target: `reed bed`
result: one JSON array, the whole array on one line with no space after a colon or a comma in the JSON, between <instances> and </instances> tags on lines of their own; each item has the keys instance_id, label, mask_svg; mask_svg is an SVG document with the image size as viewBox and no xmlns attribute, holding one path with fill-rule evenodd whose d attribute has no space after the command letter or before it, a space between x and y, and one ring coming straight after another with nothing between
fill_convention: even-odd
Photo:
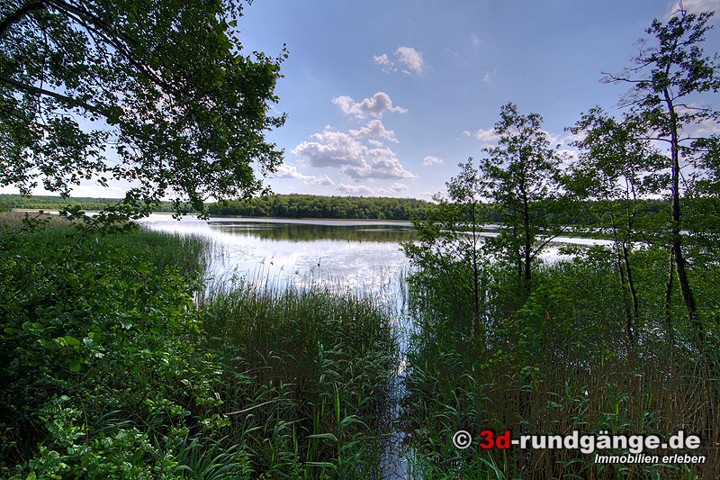
<instances>
[{"instance_id":1,"label":"reed bed","mask_svg":"<svg viewBox=\"0 0 720 480\"><path fill-rule=\"evenodd\" d=\"M413 478L513 478L534 479L557 478L607 479L620 478L716 478L720 472L720 374L718 349L703 355L691 345L692 332L683 326L683 309L674 307L675 344L669 343L658 294L649 287L662 276L661 263L654 263L648 253L642 253L643 266L638 271L642 311L635 344L631 344L624 332L625 313L613 266L582 258L546 266L538 275L540 284L529 298L519 300L500 268L488 273L483 338L473 338L467 318L465 330L458 330L458 308L450 309L446 290L433 288L433 284L415 282L410 294L418 327L411 339L403 421L409 436L408 444L418 451L413 458ZM596 464L594 455L624 455L629 449L596 451L590 455L573 449L481 449L483 430L501 433L509 429L515 439L524 434L568 435L574 431L595 436L604 430L611 435L657 435L665 440L679 431L700 436L701 446L696 450L647 450L642 453L661 457L676 454L705 455L705 463ZM455 449L451 438L457 430L467 430L475 440L468 450ZM707 288L703 304L710 305L717 301L717 292Z\"/></svg>"},{"instance_id":2,"label":"reed bed","mask_svg":"<svg viewBox=\"0 0 720 480\"><path fill-rule=\"evenodd\" d=\"M12 215L0 229L0 333L2 337L0 383L0 476L15 479L38 478L241 478L379 478L391 424L388 404L399 359L391 312L372 297L334 292L317 286L303 290L260 288L241 282L204 287L201 268L216 247L203 238L182 236L134 228L109 234L86 229L54 217L40 217L41 224L23 222L21 215Z\"/></svg>"},{"instance_id":3,"label":"reed bed","mask_svg":"<svg viewBox=\"0 0 720 480\"><path fill-rule=\"evenodd\" d=\"M390 431L388 400L398 360L397 342L391 328L389 314L370 297L334 293L322 288L275 290L271 288L259 289L247 285L230 291L217 289L210 292L200 306L200 317L203 323L202 350L216 356L222 374L218 376L216 391L223 400L222 412L230 422L224 430L226 441L248 453L255 471L273 478L378 478L385 441Z\"/></svg>"}]
</instances>

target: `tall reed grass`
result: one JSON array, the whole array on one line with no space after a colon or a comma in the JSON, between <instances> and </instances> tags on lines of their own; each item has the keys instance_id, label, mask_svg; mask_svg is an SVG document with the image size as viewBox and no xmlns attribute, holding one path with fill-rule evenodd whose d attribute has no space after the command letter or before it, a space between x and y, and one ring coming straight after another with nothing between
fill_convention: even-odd
<instances>
[{"instance_id":1,"label":"tall reed grass","mask_svg":"<svg viewBox=\"0 0 720 480\"><path fill-rule=\"evenodd\" d=\"M630 344L624 330L625 309L613 266L595 258L556 263L537 273L538 285L530 297L514 291L500 268L486 273L488 288L483 320L486 333L482 339L472 337L471 317L460 323L466 328L458 330L457 308L448 307L449 290L436 289L428 282L415 283L411 293L417 324L421 326L412 337L403 421L413 447L417 450L413 464L416 478L573 478L596 479L629 478L717 478L720 474L720 383L718 350L704 356L690 345L692 332L683 328L683 310L679 307L673 310L676 344L669 344L662 313L662 292L649 288L662 278L662 262L641 251L642 268L638 268L638 287L641 292L642 319L637 328L637 344ZM690 451L655 450L642 453L659 456L675 454L705 455L704 464L595 464L594 455L570 449L535 449L483 450L479 446L483 429L500 433L510 429L514 437L525 434L597 434L601 431L619 435L657 434L664 439L681 430L701 437L701 448ZM475 439L471 448L462 451L453 446L452 434L466 429ZM720 296L715 289L712 298L702 299L704 305L712 305ZM595 452L614 455L628 454L627 450ZM717 338L717 327L708 326L712 337ZM680 299L674 298L675 305L682 305ZM708 274L717 279L717 271Z\"/></svg>"},{"instance_id":2,"label":"tall reed grass","mask_svg":"<svg viewBox=\"0 0 720 480\"><path fill-rule=\"evenodd\" d=\"M247 453L255 472L273 478L378 478L386 434L390 432L388 401L398 359L398 349L387 312L369 297L333 293L322 288L276 290L255 288L245 285L230 291L219 289L211 291L200 307L203 330L202 350L216 356L219 369L216 391L223 400L222 412L230 421L225 429L226 441Z\"/></svg>"},{"instance_id":3,"label":"tall reed grass","mask_svg":"<svg viewBox=\"0 0 720 480\"><path fill-rule=\"evenodd\" d=\"M0 225L0 328L3 389L0 393L0 476L19 479L34 478L378 478L391 421L388 404L399 357L397 341L391 326L392 314L372 297L338 293L319 287L304 289L259 289L245 283L212 286L204 297L199 272L213 246L203 239L135 229L107 234L85 230L54 217L43 227L24 224L17 215Z\"/></svg>"}]
</instances>

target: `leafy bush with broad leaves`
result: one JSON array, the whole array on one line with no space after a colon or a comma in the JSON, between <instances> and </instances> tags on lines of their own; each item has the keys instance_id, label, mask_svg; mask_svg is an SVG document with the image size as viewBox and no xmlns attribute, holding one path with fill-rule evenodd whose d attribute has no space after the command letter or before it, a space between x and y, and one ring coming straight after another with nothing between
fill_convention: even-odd
<instances>
[{"instance_id":1,"label":"leafy bush with broad leaves","mask_svg":"<svg viewBox=\"0 0 720 480\"><path fill-rule=\"evenodd\" d=\"M219 401L211 390L212 364L204 358L195 358L192 340L200 332L191 298L199 286L197 274L182 273L176 268L158 266L148 261L148 250L134 251L104 237L94 237L66 225L39 229L27 224L24 229L3 228L0 252L0 365L0 384L4 385L0 397L0 473L21 478L112 477L155 478L180 469L176 455L188 435L220 421L220 416L203 419Z\"/></svg>"}]
</instances>

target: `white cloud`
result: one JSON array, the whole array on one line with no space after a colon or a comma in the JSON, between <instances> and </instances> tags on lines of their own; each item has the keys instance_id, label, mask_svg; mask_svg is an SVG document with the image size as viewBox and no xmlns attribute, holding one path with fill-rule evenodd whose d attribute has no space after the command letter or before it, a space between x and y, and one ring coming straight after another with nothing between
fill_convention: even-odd
<instances>
[{"instance_id":1,"label":"white cloud","mask_svg":"<svg viewBox=\"0 0 720 480\"><path fill-rule=\"evenodd\" d=\"M473 137L487 145L491 145L496 143L502 137L498 134L497 134L494 128L488 129L479 129L475 132L463 131L464 136ZM562 145L568 136L564 137L547 132L549 131L542 130L553 149L557 145Z\"/></svg>"},{"instance_id":2,"label":"white cloud","mask_svg":"<svg viewBox=\"0 0 720 480\"><path fill-rule=\"evenodd\" d=\"M464 131L463 134L469 137L471 136L487 144L491 144L496 142L500 139L500 135L496 133L494 127L489 129L479 129L475 132Z\"/></svg>"},{"instance_id":3,"label":"white cloud","mask_svg":"<svg viewBox=\"0 0 720 480\"><path fill-rule=\"evenodd\" d=\"M424 65L423 54L412 47L400 46L394 53L395 60L391 60L387 53L372 56L374 63L381 66L384 73L390 73L399 71L398 64L405 67L401 71L406 74L410 74L414 73L418 74L423 71Z\"/></svg>"},{"instance_id":4,"label":"white cloud","mask_svg":"<svg viewBox=\"0 0 720 480\"><path fill-rule=\"evenodd\" d=\"M339 184L336 188L339 192L344 193L351 195L366 195L371 196L376 194L375 189L362 185L353 185Z\"/></svg>"},{"instance_id":5,"label":"white cloud","mask_svg":"<svg viewBox=\"0 0 720 480\"><path fill-rule=\"evenodd\" d=\"M301 180L306 184L321 186L325 186L334 185L334 182L326 175L320 177L309 175L305 175L299 172L296 167L285 164L281 164L274 176L277 178L288 178Z\"/></svg>"},{"instance_id":6,"label":"white cloud","mask_svg":"<svg viewBox=\"0 0 720 480\"><path fill-rule=\"evenodd\" d=\"M352 97L346 96L335 97L332 102L340 107L343 112L348 115L353 115L358 118L365 118L370 115L380 119L385 112L405 113L407 110L401 107L394 107L389 95L383 92L377 92L370 98L366 98L357 104Z\"/></svg>"},{"instance_id":7,"label":"white cloud","mask_svg":"<svg viewBox=\"0 0 720 480\"><path fill-rule=\"evenodd\" d=\"M364 156L366 155L367 147L361 144L356 138L349 134L340 132L328 131L312 135L319 141L315 142L309 142L305 141L296 146L292 153L300 157L307 157L310 161L310 165L317 168L332 167L337 168L348 165L361 166L365 164Z\"/></svg>"},{"instance_id":8,"label":"white cloud","mask_svg":"<svg viewBox=\"0 0 720 480\"><path fill-rule=\"evenodd\" d=\"M579 153L575 150L563 149L557 150L557 154L561 160L561 168L565 169L566 168L577 161L579 157Z\"/></svg>"},{"instance_id":9,"label":"white cloud","mask_svg":"<svg viewBox=\"0 0 720 480\"><path fill-rule=\"evenodd\" d=\"M399 143L395 136L395 132L391 130L386 130L381 120L377 119L376 120L372 120L364 127L358 130L350 130L350 134L356 137L370 137L381 138L395 143ZM375 141L372 145L378 146L383 146L380 142ZM380 145L376 144L380 143Z\"/></svg>"},{"instance_id":10,"label":"white cloud","mask_svg":"<svg viewBox=\"0 0 720 480\"><path fill-rule=\"evenodd\" d=\"M393 151L389 148L381 145L373 144L374 148L369 147L361 142L362 135L355 135L352 130L350 133L327 131L313 135L317 141L311 142L302 142L292 150L295 155L309 159L311 167L320 168L337 168L339 172L356 181L378 179L414 179L415 175L405 170Z\"/></svg>"},{"instance_id":11,"label":"white cloud","mask_svg":"<svg viewBox=\"0 0 720 480\"><path fill-rule=\"evenodd\" d=\"M474 47L476 48L480 47L482 43L480 39L474 34L471 34L471 39Z\"/></svg>"},{"instance_id":12,"label":"white cloud","mask_svg":"<svg viewBox=\"0 0 720 480\"><path fill-rule=\"evenodd\" d=\"M408 190L409 188L407 185L397 182L390 187L390 191L394 193L399 193Z\"/></svg>"},{"instance_id":13,"label":"white cloud","mask_svg":"<svg viewBox=\"0 0 720 480\"><path fill-rule=\"evenodd\" d=\"M396 195L408 190L408 186L399 182L394 184L388 188L375 187L375 188L364 185L352 185L340 184L336 186L337 191L350 195L381 196L391 196Z\"/></svg>"},{"instance_id":14,"label":"white cloud","mask_svg":"<svg viewBox=\"0 0 720 480\"><path fill-rule=\"evenodd\" d=\"M399 57L398 61L403 64L413 72L416 73L421 73L423 69L423 55L412 47L400 46L396 52Z\"/></svg>"},{"instance_id":15,"label":"white cloud","mask_svg":"<svg viewBox=\"0 0 720 480\"><path fill-rule=\"evenodd\" d=\"M377 56L373 56L373 59L377 65L391 65L391 63L387 55L388 54L384 54Z\"/></svg>"},{"instance_id":16,"label":"white cloud","mask_svg":"<svg viewBox=\"0 0 720 480\"><path fill-rule=\"evenodd\" d=\"M720 133L720 124L711 118L708 118L696 123L689 124L682 128L682 138L690 138L705 137L711 135ZM695 104L691 104L687 107L678 108L677 111L678 115L689 114L690 115L699 113L698 109L702 109L706 108Z\"/></svg>"},{"instance_id":17,"label":"white cloud","mask_svg":"<svg viewBox=\"0 0 720 480\"><path fill-rule=\"evenodd\" d=\"M554 134L545 130L542 130L550 144L550 148L554 148L559 145L563 145L567 136L565 136Z\"/></svg>"},{"instance_id":18,"label":"white cloud","mask_svg":"<svg viewBox=\"0 0 720 480\"><path fill-rule=\"evenodd\" d=\"M720 7L720 0L682 0L683 9L688 13L701 13L718 10ZM668 5L668 10L666 16L666 20L674 16L681 15L679 2L675 1Z\"/></svg>"},{"instance_id":19,"label":"white cloud","mask_svg":"<svg viewBox=\"0 0 720 480\"><path fill-rule=\"evenodd\" d=\"M437 157L433 156L426 156L423 161L423 165L426 166L430 166L434 164L443 164L444 162L443 160Z\"/></svg>"}]
</instances>

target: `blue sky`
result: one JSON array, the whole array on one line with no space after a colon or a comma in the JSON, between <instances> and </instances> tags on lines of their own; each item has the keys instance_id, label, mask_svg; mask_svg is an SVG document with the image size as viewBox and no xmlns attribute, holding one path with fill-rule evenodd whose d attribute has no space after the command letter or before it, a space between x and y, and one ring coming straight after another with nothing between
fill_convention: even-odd
<instances>
[{"instance_id":1,"label":"blue sky","mask_svg":"<svg viewBox=\"0 0 720 480\"><path fill-rule=\"evenodd\" d=\"M634 45L654 18L666 18L679 7L677 2L638 0L592 2L573 0L525 1L445 0L397 1L257 0L247 7L239 24L241 40L246 50L278 55L286 43L290 56L282 65L283 77L276 88L280 99L277 109L288 114L287 124L267 137L285 150L285 164L269 183L277 193L309 193L331 195L375 195L426 198L444 189L444 183L458 171L457 164L481 155L502 105L512 100L522 113L538 112L544 119L544 129L567 149L564 128L573 125L584 111L598 104L612 111L626 86L601 84L602 71L616 73L629 65L638 48ZM720 0L685 0L684 7L691 11L718 10ZM718 52L718 31L712 30L704 46L706 53Z\"/></svg>"}]
</instances>

